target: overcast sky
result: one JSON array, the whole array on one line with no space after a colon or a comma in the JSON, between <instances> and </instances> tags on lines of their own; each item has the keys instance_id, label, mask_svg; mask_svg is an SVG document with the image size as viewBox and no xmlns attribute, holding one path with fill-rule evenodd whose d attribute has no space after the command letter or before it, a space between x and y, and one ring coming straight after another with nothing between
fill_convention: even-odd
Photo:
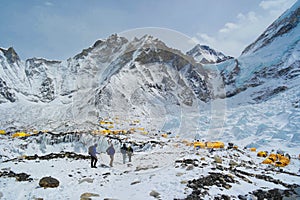
<instances>
[{"instance_id":1,"label":"overcast sky","mask_svg":"<svg viewBox=\"0 0 300 200\"><path fill-rule=\"evenodd\" d=\"M115 33L126 32L147 27L156 27L182 34L198 43L207 45L228 55L237 57L245 47L255 40L265 29L287 9L291 7L297 0L44 0L0 0L0 47L5 48L12 46L23 60L34 57L41 57L49 59L64 60L74 56L83 49L93 45L96 40L106 38Z\"/></svg>"}]
</instances>

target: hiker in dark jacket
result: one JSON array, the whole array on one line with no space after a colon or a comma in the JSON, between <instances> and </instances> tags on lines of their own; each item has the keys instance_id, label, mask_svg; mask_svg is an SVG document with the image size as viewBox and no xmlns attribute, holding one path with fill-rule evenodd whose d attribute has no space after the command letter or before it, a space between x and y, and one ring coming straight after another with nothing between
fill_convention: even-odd
<instances>
[{"instance_id":1,"label":"hiker in dark jacket","mask_svg":"<svg viewBox=\"0 0 300 200\"><path fill-rule=\"evenodd\" d=\"M94 144L94 145L89 147L89 154L91 157L91 168L97 168L96 165L96 164L98 160L96 155L98 152L96 151L97 145L98 144Z\"/></svg>"},{"instance_id":2,"label":"hiker in dark jacket","mask_svg":"<svg viewBox=\"0 0 300 200\"><path fill-rule=\"evenodd\" d=\"M123 159L123 164L125 164L126 159L127 149L126 144L123 144L123 145L120 149Z\"/></svg>"},{"instance_id":3,"label":"hiker in dark jacket","mask_svg":"<svg viewBox=\"0 0 300 200\"><path fill-rule=\"evenodd\" d=\"M133 150L131 146L129 146L127 150L127 154L129 159L129 162L131 162L131 158L133 154Z\"/></svg>"},{"instance_id":4,"label":"hiker in dark jacket","mask_svg":"<svg viewBox=\"0 0 300 200\"><path fill-rule=\"evenodd\" d=\"M115 150L112 143L111 144L107 149L106 151L107 153L110 157L110 167L113 167L113 162L114 158Z\"/></svg>"}]
</instances>

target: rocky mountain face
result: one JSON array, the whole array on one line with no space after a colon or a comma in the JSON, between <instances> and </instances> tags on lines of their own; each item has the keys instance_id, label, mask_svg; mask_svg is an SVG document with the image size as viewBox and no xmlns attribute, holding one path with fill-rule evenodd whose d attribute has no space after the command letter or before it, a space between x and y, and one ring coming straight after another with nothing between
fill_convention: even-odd
<instances>
[{"instance_id":1,"label":"rocky mountain face","mask_svg":"<svg viewBox=\"0 0 300 200\"><path fill-rule=\"evenodd\" d=\"M270 98L276 94L289 89L288 85L292 86L291 82L295 82L299 75L300 61L299 62L300 50L299 38L300 27L299 23L300 13L300 3L298 2L288 10L266 29L264 33L260 35L256 41L246 47L239 58L222 63L218 66L221 72L225 85L227 85L227 96L230 97L242 92L250 88L258 88L258 91L252 94L252 99L256 102L260 102Z\"/></svg>"},{"instance_id":2,"label":"rocky mountain face","mask_svg":"<svg viewBox=\"0 0 300 200\"><path fill-rule=\"evenodd\" d=\"M212 80L216 75L205 69L190 56L184 54L177 50L169 48L161 41L147 35L141 38L129 41L125 38L114 35L105 40L99 40L92 46L66 61L51 61L40 58L28 59L24 62L20 60L13 48L5 49L0 49L1 66L0 71L0 103L15 103L19 106L34 113L37 108L45 112L43 105L49 108L50 116L58 118L73 118L86 113L85 118L98 117L100 112L103 116L121 112L125 115L134 111L137 115L154 116L159 115L160 112L169 113L183 106L190 107L197 106L199 102L208 102L213 98L217 98ZM46 121L50 119L44 115ZM64 113L63 116L56 113Z\"/></svg>"},{"instance_id":3,"label":"rocky mountain face","mask_svg":"<svg viewBox=\"0 0 300 200\"><path fill-rule=\"evenodd\" d=\"M233 57L224 55L222 52L219 52L213 49L206 45L201 45L199 44L194 47L194 48L187 52L187 55L194 57L194 59L198 62L202 64L208 64L219 63L229 59L233 59Z\"/></svg>"}]
</instances>

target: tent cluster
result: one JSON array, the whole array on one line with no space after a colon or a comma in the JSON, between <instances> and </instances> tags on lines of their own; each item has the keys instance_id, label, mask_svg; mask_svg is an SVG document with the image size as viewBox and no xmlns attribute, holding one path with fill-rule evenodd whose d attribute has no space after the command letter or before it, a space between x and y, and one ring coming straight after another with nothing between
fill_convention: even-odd
<instances>
[{"instance_id":1,"label":"tent cluster","mask_svg":"<svg viewBox=\"0 0 300 200\"><path fill-rule=\"evenodd\" d=\"M287 166L290 162L290 156L288 154L284 155L283 153L278 153L278 151L275 155L275 153L270 153L272 154L268 155L268 152L264 151L259 151L257 154L258 157L266 157L265 161L264 159L262 163L263 164L269 164L273 165L277 167L283 167Z\"/></svg>"},{"instance_id":2,"label":"tent cluster","mask_svg":"<svg viewBox=\"0 0 300 200\"><path fill-rule=\"evenodd\" d=\"M115 130L105 129L103 130L96 130L92 131L92 134L100 134L104 135L113 134L125 134L128 132L125 130Z\"/></svg>"},{"instance_id":3,"label":"tent cluster","mask_svg":"<svg viewBox=\"0 0 300 200\"><path fill-rule=\"evenodd\" d=\"M140 122L140 120L123 120L125 121L121 122L119 117L115 117L114 120L108 117L103 120L99 121L99 123L104 130L95 130L91 132L94 134L100 134L104 135L115 134L115 135L120 134L128 134L132 133L137 132L145 134L148 134L148 132L144 130L146 129L142 127L136 127ZM133 127L132 127L127 130L117 129L119 123L119 125L123 125L123 122L129 123L127 124L130 126L135 126ZM113 130L114 129L116 130Z\"/></svg>"},{"instance_id":4,"label":"tent cluster","mask_svg":"<svg viewBox=\"0 0 300 200\"><path fill-rule=\"evenodd\" d=\"M102 125L106 125L108 127L106 128L112 129L110 128L114 128L114 123L111 121L107 121L101 120L99 123Z\"/></svg>"},{"instance_id":5,"label":"tent cluster","mask_svg":"<svg viewBox=\"0 0 300 200\"><path fill-rule=\"evenodd\" d=\"M207 148L211 149L215 148L219 149L217 148L223 148L225 147L224 143L219 141L213 142L203 142L197 141L193 143L194 148Z\"/></svg>"},{"instance_id":6,"label":"tent cluster","mask_svg":"<svg viewBox=\"0 0 300 200\"><path fill-rule=\"evenodd\" d=\"M143 128L139 128L135 129L136 128L131 128L128 130L114 130L108 129L98 130L94 130L93 129L92 134L100 134L104 135L115 134L113 135L124 134L122 135L126 134L135 133L133 132L139 131L141 133L145 134L149 133Z\"/></svg>"},{"instance_id":7,"label":"tent cluster","mask_svg":"<svg viewBox=\"0 0 300 200\"><path fill-rule=\"evenodd\" d=\"M289 154L284 155L284 153L280 151L279 153L279 151L275 154L276 153L271 153L268 157L268 152L266 151L259 151L257 154L258 157L262 157L267 158L261 163L266 164L271 164L277 167L283 167L287 166L290 162L290 158ZM193 146L195 149L200 148L205 149L203 148L212 149L221 149L225 147L224 143L219 141L215 142L202 142L198 141L191 143L185 140L183 140L182 143L188 146ZM228 149L235 149L239 148L231 143L228 144ZM256 152L256 148L250 148L249 150L252 152Z\"/></svg>"},{"instance_id":8,"label":"tent cluster","mask_svg":"<svg viewBox=\"0 0 300 200\"><path fill-rule=\"evenodd\" d=\"M290 157L287 153L286 155L280 154L271 154L261 163L264 164L271 164L277 167L283 167L287 166L290 162Z\"/></svg>"}]
</instances>

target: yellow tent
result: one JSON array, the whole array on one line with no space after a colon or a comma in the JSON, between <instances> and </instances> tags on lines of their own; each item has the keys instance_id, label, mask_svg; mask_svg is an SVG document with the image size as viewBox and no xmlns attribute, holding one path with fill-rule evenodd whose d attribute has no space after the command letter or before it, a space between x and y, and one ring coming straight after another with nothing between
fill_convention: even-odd
<instances>
[{"instance_id":1,"label":"yellow tent","mask_svg":"<svg viewBox=\"0 0 300 200\"><path fill-rule=\"evenodd\" d=\"M200 142L196 141L198 142L194 142L193 146L194 144L194 148L198 147L203 148L205 148L205 143L204 142Z\"/></svg>"},{"instance_id":2,"label":"yellow tent","mask_svg":"<svg viewBox=\"0 0 300 200\"><path fill-rule=\"evenodd\" d=\"M216 142L207 142L205 143L207 148L224 148L225 146L223 142L218 142L220 141Z\"/></svg>"},{"instance_id":3,"label":"yellow tent","mask_svg":"<svg viewBox=\"0 0 300 200\"><path fill-rule=\"evenodd\" d=\"M256 148L252 147L254 148L250 148L251 153L252 152L256 152Z\"/></svg>"},{"instance_id":4,"label":"yellow tent","mask_svg":"<svg viewBox=\"0 0 300 200\"><path fill-rule=\"evenodd\" d=\"M261 163L264 164L273 164L275 162L271 159L267 158Z\"/></svg>"},{"instance_id":5,"label":"yellow tent","mask_svg":"<svg viewBox=\"0 0 300 200\"><path fill-rule=\"evenodd\" d=\"M0 134L2 135L6 134L6 131L4 130L0 130Z\"/></svg>"},{"instance_id":6,"label":"yellow tent","mask_svg":"<svg viewBox=\"0 0 300 200\"><path fill-rule=\"evenodd\" d=\"M257 154L258 157L267 157L267 152L263 151L259 151Z\"/></svg>"},{"instance_id":7,"label":"yellow tent","mask_svg":"<svg viewBox=\"0 0 300 200\"><path fill-rule=\"evenodd\" d=\"M101 130L100 133L105 135L111 133L111 130Z\"/></svg>"},{"instance_id":8,"label":"yellow tent","mask_svg":"<svg viewBox=\"0 0 300 200\"><path fill-rule=\"evenodd\" d=\"M270 154L268 158L274 161L275 162L278 158L278 154Z\"/></svg>"},{"instance_id":9,"label":"yellow tent","mask_svg":"<svg viewBox=\"0 0 300 200\"><path fill-rule=\"evenodd\" d=\"M279 158L279 161L275 162L275 166L279 167L283 167L287 166L290 162L290 160L286 157L283 156L280 160Z\"/></svg>"},{"instance_id":10,"label":"yellow tent","mask_svg":"<svg viewBox=\"0 0 300 200\"><path fill-rule=\"evenodd\" d=\"M23 132L17 132L12 135L13 138L18 137L25 137L30 136L30 134Z\"/></svg>"},{"instance_id":11,"label":"yellow tent","mask_svg":"<svg viewBox=\"0 0 300 200\"><path fill-rule=\"evenodd\" d=\"M109 121L102 121L104 120L100 121L100 124L103 125L109 124L113 124L113 122Z\"/></svg>"}]
</instances>

